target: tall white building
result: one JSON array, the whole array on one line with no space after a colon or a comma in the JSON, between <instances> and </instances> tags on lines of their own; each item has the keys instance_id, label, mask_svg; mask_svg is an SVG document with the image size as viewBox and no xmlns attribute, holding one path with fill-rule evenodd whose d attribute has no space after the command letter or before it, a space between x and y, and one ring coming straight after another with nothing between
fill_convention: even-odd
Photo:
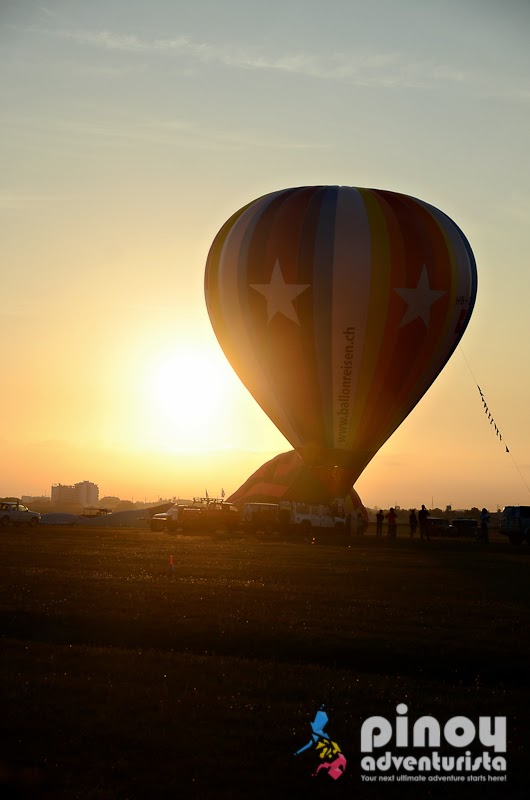
<instances>
[{"instance_id":1,"label":"tall white building","mask_svg":"<svg viewBox=\"0 0 530 800\"><path fill-rule=\"evenodd\" d=\"M84 507L97 505L99 500L99 486L87 480L74 484L75 496L75 501Z\"/></svg>"},{"instance_id":2,"label":"tall white building","mask_svg":"<svg viewBox=\"0 0 530 800\"><path fill-rule=\"evenodd\" d=\"M75 503L84 507L97 505L99 500L99 486L89 481L78 482L74 485L66 485L58 484L51 487L51 502L56 504L67 503Z\"/></svg>"}]
</instances>

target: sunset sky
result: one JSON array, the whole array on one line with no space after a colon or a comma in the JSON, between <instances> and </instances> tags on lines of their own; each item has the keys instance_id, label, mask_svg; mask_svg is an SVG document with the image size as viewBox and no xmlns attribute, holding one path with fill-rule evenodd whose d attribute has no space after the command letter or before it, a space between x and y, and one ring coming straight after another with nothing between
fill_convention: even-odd
<instances>
[{"instance_id":1,"label":"sunset sky","mask_svg":"<svg viewBox=\"0 0 530 800\"><path fill-rule=\"evenodd\" d=\"M49 494L51 484L92 480L100 486L100 494L138 500L234 491L264 461L291 448L233 374L213 334L204 301L203 278L208 248L225 219L253 198L291 185L336 184L387 189L416 196L444 210L463 229L475 253L479 282L477 304L462 344L428 393L365 470L355 487L366 505L489 507L530 503L530 334L530 4L525 0L334 0L324 3L311 0L150 0L0 0L1 252L0 495ZM477 382L502 436L502 443L484 412Z\"/></svg>"}]
</instances>

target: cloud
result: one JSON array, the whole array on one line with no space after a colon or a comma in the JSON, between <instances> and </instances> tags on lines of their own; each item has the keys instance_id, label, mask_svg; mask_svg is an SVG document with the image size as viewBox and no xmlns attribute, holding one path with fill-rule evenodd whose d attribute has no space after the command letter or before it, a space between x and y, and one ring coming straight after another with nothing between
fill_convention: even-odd
<instances>
[{"instance_id":1,"label":"cloud","mask_svg":"<svg viewBox=\"0 0 530 800\"><path fill-rule=\"evenodd\" d=\"M399 52L374 52L367 50L330 54L318 54L311 52L302 52L272 54L259 47L218 44L195 40L185 35L171 37L146 39L134 34L113 32L106 29L97 31L85 29L31 29L35 32L103 50L133 54L147 54L185 57L195 62L204 64L219 63L235 69L273 71L326 80L331 80L369 87L423 88L434 84L461 83L465 77L463 72L448 64L431 64L419 61L411 61Z\"/></svg>"},{"instance_id":2,"label":"cloud","mask_svg":"<svg viewBox=\"0 0 530 800\"><path fill-rule=\"evenodd\" d=\"M54 19L58 19L62 16L55 11L54 11L42 5L35 4L35 8L47 17Z\"/></svg>"},{"instance_id":3,"label":"cloud","mask_svg":"<svg viewBox=\"0 0 530 800\"><path fill-rule=\"evenodd\" d=\"M530 93L526 86L506 85L500 76L469 69L454 63L440 63L433 59L416 59L409 54L399 51L378 51L365 47L354 47L346 52L326 53L302 51L283 53L276 53L266 50L262 46L240 45L199 41L187 35L147 38L134 33L123 33L107 30L30 27L26 32L73 42L80 46L133 56L154 56L180 58L185 60L187 68L199 65L223 65L232 69L274 72L368 88L399 89L458 89L485 98L496 98L518 104L530 102ZM105 65L99 65L99 69L104 71Z\"/></svg>"},{"instance_id":4,"label":"cloud","mask_svg":"<svg viewBox=\"0 0 530 800\"><path fill-rule=\"evenodd\" d=\"M147 52L153 50L153 43L144 42L134 35L130 34L122 34L112 33L107 30L98 31L82 30L62 30L41 32L55 36L62 39L71 40L79 44L91 46L109 50L116 50L130 52Z\"/></svg>"}]
</instances>

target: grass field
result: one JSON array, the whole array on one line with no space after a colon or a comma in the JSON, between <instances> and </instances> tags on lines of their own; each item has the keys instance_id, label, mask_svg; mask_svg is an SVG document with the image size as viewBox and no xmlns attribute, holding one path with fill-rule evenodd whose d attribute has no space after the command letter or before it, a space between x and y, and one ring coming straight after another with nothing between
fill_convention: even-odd
<instances>
[{"instance_id":1,"label":"grass field","mask_svg":"<svg viewBox=\"0 0 530 800\"><path fill-rule=\"evenodd\" d=\"M405 797L526 798L530 651L528 646L530 547L516 548L494 538L488 546L468 541L379 540L370 535L332 544L226 537L170 535L146 531L41 527L34 531L10 529L1 533L0 629L2 636L2 747L0 777L5 797L127 798L332 797L383 798ZM454 715L508 717L507 784L458 785L368 784L361 780L359 737L361 722L372 714L394 719L397 703L407 703L411 720L430 713L442 723ZM310 737L309 723L323 702L330 716L328 731L348 759L347 772L337 781L310 777L316 760L313 754L293 755ZM169 555L174 555L174 574L168 575Z\"/></svg>"}]
</instances>

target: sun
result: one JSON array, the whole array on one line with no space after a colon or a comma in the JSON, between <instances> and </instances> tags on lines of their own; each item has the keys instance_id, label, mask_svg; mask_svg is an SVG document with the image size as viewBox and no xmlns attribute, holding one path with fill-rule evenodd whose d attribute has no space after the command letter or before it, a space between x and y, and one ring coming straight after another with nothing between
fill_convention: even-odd
<instances>
[{"instance_id":1,"label":"sun","mask_svg":"<svg viewBox=\"0 0 530 800\"><path fill-rule=\"evenodd\" d=\"M191 343L152 359L151 367L146 370L145 393L145 410L147 427L158 444L166 449L200 450L218 446L218 432L227 409L228 400L233 381L229 366L224 361L222 355L202 344Z\"/></svg>"}]
</instances>

